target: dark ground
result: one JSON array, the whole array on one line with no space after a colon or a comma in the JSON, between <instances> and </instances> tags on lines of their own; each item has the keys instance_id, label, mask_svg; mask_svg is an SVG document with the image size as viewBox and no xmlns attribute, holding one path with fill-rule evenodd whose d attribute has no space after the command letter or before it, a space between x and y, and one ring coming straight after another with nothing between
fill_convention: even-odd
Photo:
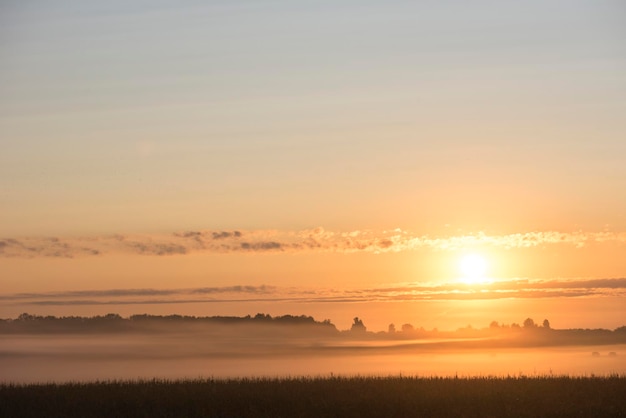
<instances>
[{"instance_id":1,"label":"dark ground","mask_svg":"<svg viewBox=\"0 0 626 418\"><path fill-rule=\"evenodd\" d=\"M346 377L314 378L207 380L72 383L68 384L0 385L0 417L279 417L626 417L626 376L602 377L518 377L496 378Z\"/></svg>"}]
</instances>

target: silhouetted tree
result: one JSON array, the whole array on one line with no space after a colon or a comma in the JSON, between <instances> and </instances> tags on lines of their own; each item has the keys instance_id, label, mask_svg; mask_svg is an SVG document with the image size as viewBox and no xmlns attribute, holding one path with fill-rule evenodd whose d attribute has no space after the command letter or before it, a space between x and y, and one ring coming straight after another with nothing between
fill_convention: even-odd
<instances>
[{"instance_id":1,"label":"silhouetted tree","mask_svg":"<svg viewBox=\"0 0 626 418\"><path fill-rule=\"evenodd\" d=\"M492 321L489 326L490 329L499 329L500 327L499 323L496 321Z\"/></svg>"},{"instance_id":2,"label":"silhouetted tree","mask_svg":"<svg viewBox=\"0 0 626 418\"><path fill-rule=\"evenodd\" d=\"M550 326L550 321L549 323L548 319L544 319L542 324L543 328L548 329L552 328Z\"/></svg>"},{"instance_id":3,"label":"silhouetted tree","mask_svg":"<svg viewBox=\"0 0 626 418\"><path fill-rule=\"evenodd\" d=\"M407 324L403 324L401 328L402 330L402 332L413 332L414 330L414 326L412 324L406 323Z\"/></svg>"},{"instance_id":4,"label":"silhouetted tree","mask_svg":"<svg viewBox=\"0 0 626 418\"><path fill-rule=\"evenodd\" d=\"M17 319L19 321L28 321L36 319L34 318L36 317L32 315L27 313L23 313L19 315Z\"/></svg>"},{"instance_id":5,"label":"silhouetted tree","mask_svg":"<svg viewBox=\"0 0 626 418\"><path fill-rule=\"evenodd\" d=\"M527 318L523 323L524 328L535 328L536 326L536 325L533 319L529 318Z\"/></svg>"},{"instance_id":6,"label":"silhouetted tree","mask_svg":"<svg viewBox=\"0 0 626 418\"><path fill-rule=\"evenodd\" d=\"M254 318L255 320L264 321L271 321L272 319L271 315L269 314L257 313Z\"/></svg>"},{"instance_id":7,"label":"silhouetted tree","mask_svg":"<svg viewBox=\"0 0 626 418\"><path fill-rule=\"evenodd\" d=\"M394 324L392 322L390 325L389 323L388 329L388 333L392 334L396 332L396 329Z\"/></svg>"},{"instance_id":8,"label":"silhouetted tree","mask_svg":"<svg viewBox=\"0 0 626 418\"><path fill-rule=\"evenodd\" d=\"M363 323L362 320L357 317L354 318L354 323L352 324L351 331L354 332L365 332L366 330L366 328Z\"/></svg>"}]
</instances>

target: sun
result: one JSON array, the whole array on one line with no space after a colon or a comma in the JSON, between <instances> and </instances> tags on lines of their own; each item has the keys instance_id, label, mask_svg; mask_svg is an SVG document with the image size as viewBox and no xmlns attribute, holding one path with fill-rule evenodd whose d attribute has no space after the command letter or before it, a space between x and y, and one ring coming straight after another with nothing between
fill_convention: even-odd
<instances>
[{"instance_id":1,"label":"sun","mask_svg":"<svg viewBox=\"0 0 626 418\"><path fill-rule=\"evenodd\" d=\"M461 274L461 281L467 284L480 284L486 282L487 261L484 257L478 254L467 254L460 259L459 266L459 270Z\"/></svg>"}]
</instances>

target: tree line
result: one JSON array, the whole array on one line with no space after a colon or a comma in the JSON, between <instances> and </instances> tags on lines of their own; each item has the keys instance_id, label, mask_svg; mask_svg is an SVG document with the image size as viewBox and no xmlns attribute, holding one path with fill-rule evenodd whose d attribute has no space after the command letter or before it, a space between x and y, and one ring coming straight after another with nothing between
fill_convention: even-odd
<instances>
[{"instance_id":1,"label":"tree line","mask_svg":"<svg viewBox=\"0 0 626 418\"><path fill-rule=\"evenodd\" d=\"M327 336L340 335L350 337L377 339L461 338L474 337L488 337L506 333L510 335L522 337L528 341L544 339L604 341L611 342L626 342L626 326L619 327L614 330L600 329L552 329L549 319L544 319L540 326L531 318L526 318L522 323L502 324L494 320L486 328L475 328L471 325L451 331L440 331L435 328L429 330L406 323L397 328L392 322L386 331L375 332L369 331L361 318L355 317L350 329L339 331L329 319L318 321L311 316L301 315L297 316L291 315L273 316L262 313L240 317L236 316L213 316L161 315L139 314L126 318L114 313L93 317L70 316L59 317L33 315L24 313L13 319L0 319L0 333L118 332L183 330L185 326L206 326L217 325L228 326L236 331L238 325L248 325L252 327L271 326L275 329L286 327L302 330L304 334L310 332L321 333Z\"/></svg>"},{"instance_id":2,"label":"tree line","mask_svg":"<svg viewBox=\"0 0 626 418\"><path fill-rule=\"evenodd\" d=\"M90 317L72 316L65 316L61 317L32 315L24 312L15 319L0 319L0 332L22 331L43 332L47 331L54 332L62 330L91 331L125 331L137 330L151 326L200 325L237 325L242 324L261 325L276 325L313 327L337 332L335 325L329 320L317 321L311 316L302 315L298 316L286 315L272 317L268 314L259 313L254 316L248 315L242 317L234 316L211 316L165 315L138 314L125 318L115 313Z\"/></svg>"}]
</instances>

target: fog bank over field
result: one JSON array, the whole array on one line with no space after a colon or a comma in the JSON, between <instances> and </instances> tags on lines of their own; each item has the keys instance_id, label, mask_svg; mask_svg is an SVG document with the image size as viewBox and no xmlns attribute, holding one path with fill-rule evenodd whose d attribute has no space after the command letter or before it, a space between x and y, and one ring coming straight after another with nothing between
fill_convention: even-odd
<instances>
[{"instance_id":1,"label":"fog bank over field","mask_svg":"<svg viewBox=\"0 0 626 418\"><path fill-rule=\"evenodd\" d=\"M127 319L114 314L89 318L71 317L67 318L39 317L25 314L17 318L0 322L0 380L4 382L30 382L109 379L218 377L320 375L391 375L395 374L438 375L498 375L569 374L578 375L626 373L626 327L610 330L552 330L547 320L540 326L528 317L521 325L492 323L486 328L464 328L452 331L427 330L410 325L392 326L385 332L369 332L362 320L356 317L350 330L339 330L329 320L317 321L311 317L290 315L275 317L263 314L244 317L196 317L136 315Z\"/></svg>"}]
</instances>

